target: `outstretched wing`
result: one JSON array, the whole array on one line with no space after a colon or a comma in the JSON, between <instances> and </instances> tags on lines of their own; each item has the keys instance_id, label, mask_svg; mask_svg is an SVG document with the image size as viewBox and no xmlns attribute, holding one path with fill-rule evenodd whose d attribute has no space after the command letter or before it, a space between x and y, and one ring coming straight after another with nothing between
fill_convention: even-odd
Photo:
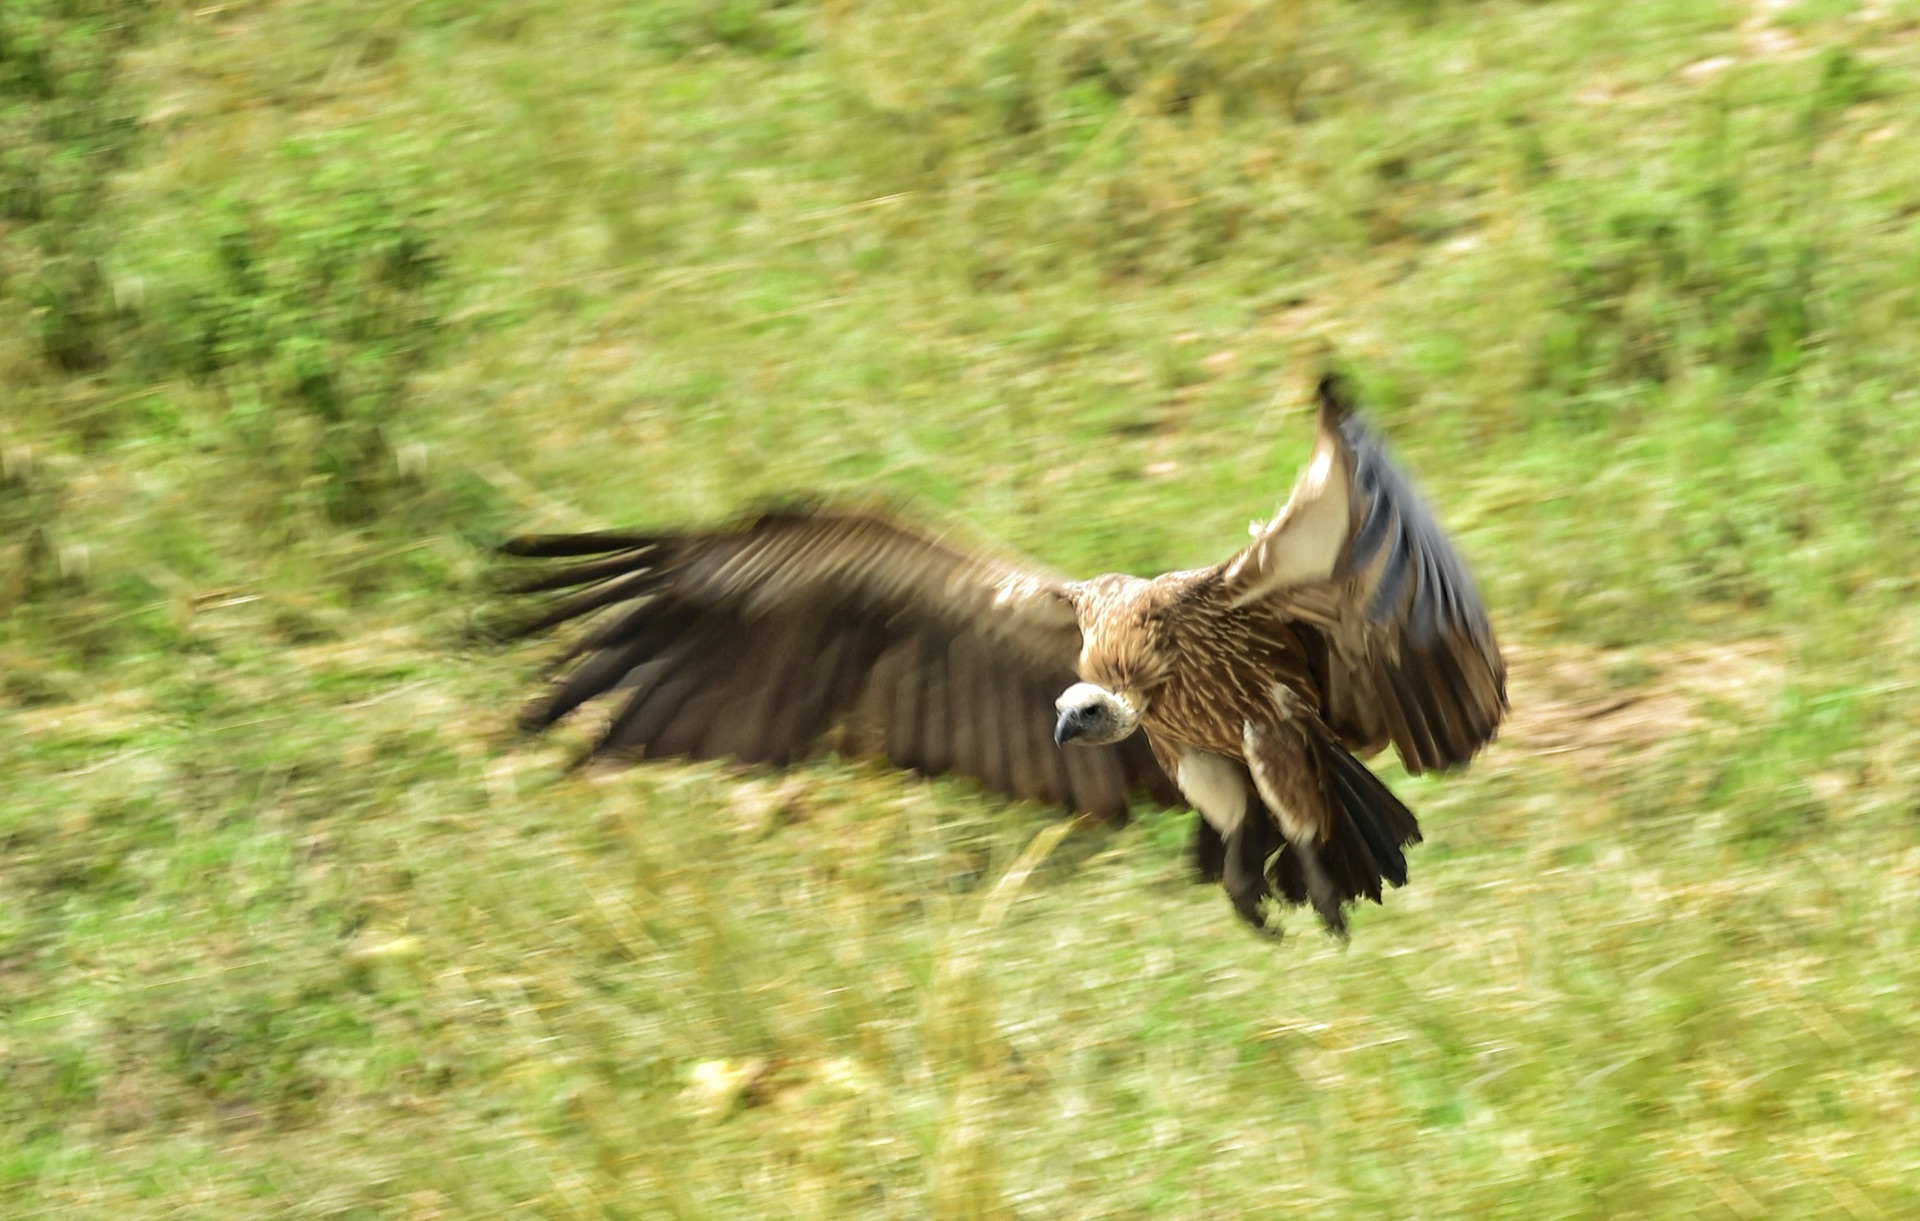
<instances>
[{"instance_id":1,"label":"outstretched wing","mask_svg":"<svg viewBox=\"0 0 1920 1221\"><path fill-rule=\"evenodd\" d=\"M1221 566L1225 587L1236 606L1264 605L1278 615L1317 626L1329 644L1326 720L1358 750L1377 749L1390 740L1412 774L1461 764L1492 739L1507 706L1504 660L1470 575L1428 507L1354 411L1341 382L1331 375L1320 382L1318 442L1288 502L1247 548Z\"/></svg>"},{"instance_id":2,"label":"outstretched wing","mask_svg":"<svg viewBox=\"0 0 1920 1221\"><path fill-rule=\"evenodd\" d=\"M641 532L522 537L503 546L513 556L579 561L535 572L516 583L520 593L575 589L544 607L514 633L522 636L592 616L586 631L555 661L550 688L521 712L524 727L542 730L592 698L615 691L625 695L593 754L738 760L782 765L832 744L928 774L960 772L999 792L1123 819L1132 793L1143 788L1167 805L1180 802L1141 736L1111 747L1062 751L1053 744L1054 700L1072 682L1082 637L1062 579L960 549L872 512L798 511L768 514L734 529L680 533Z\"/></svg>"}]
</instances>

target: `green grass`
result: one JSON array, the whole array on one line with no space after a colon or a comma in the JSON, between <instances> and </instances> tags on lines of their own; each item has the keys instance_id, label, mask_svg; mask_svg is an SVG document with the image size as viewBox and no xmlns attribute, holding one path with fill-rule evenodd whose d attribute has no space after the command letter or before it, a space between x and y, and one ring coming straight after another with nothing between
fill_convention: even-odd
<instances>
[{"instance_id":1,"label":"green grass","mask_svg":"<svg viewBox=\"0 0 1920 1221\"><path fill-rule=\"evenodd\" d=\"M0 0L0 1212L9 1217L1904 1216L1920 1210L1920 762L1920 531L1920 8L1911 3L1128 0L415 4ZM487 543L507 531L709 519L783 492L878 496L1077 573L1209 563L1284 495L1311 434L1305 391L1329 351L1356 369L1379 423L1456 532L1514 649L1514 724L1467 775L1394 781L1428 828L1408 886L1336 945L1296 916L1278 947L1246 935L1218 891L1186 881L1187 814L1065 833L1048 812L828 759L787 780L668 765L599 778L564 770L569 741L515 742L509 726L539 653L485 647Z\"/></svg>"}]
</instances>

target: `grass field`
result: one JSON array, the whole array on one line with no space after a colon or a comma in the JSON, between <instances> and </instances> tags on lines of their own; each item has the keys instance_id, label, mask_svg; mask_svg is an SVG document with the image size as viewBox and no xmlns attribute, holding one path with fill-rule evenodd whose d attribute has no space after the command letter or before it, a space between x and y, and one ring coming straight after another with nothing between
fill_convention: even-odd
<instances>
[{"instance_id":1,"label":"grass field","mask_svg":"<svg viewBox=\"0 0 1920 1221\"><path fill-rule=\"evenodd\" d=\"M473 1217L1897 1217L1920 1215L1920 9L1915 0L974 0L172 3L0 0L0 1214L8 1218ZM1312 434L1306 391L1329 354L1344 362L1475 567L1513 660L1514 719L1465 775L1390 779L1424 821L1411 882L1337 944L1296 913L1278 946L1251 936L1182 863L1189 813L1091 829L973 791L829 759L785 777L660 764L604 777L565 770L575 736L517 742L510 726L542 651L489 646L488 544L508 532L713 519L785 492L875 496L1073 572L1154 571L1216 560L1284 496Z\"/></svg>"}]
</instances>

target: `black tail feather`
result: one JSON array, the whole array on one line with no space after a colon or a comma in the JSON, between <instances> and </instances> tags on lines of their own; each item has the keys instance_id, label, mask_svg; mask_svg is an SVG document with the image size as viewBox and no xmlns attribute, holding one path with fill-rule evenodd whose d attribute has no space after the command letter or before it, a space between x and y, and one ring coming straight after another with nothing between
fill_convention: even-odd
<instances>
[{"instance_id":1,"label":"black tail feather","mask_svg":"<svg viewBox=\"0 0 1920 1221\"><path fill-rule=\"evenodd\" d=\"M1313 845L1286 844L1275 864L1282 890L1304 890L1330 931L1345 934L1344 905L1364 897L1378 904L1383 899L1383 883L1397 887L1407 882L1407 866L1402 846L1421 840L1415 815L1368 769L1339 743L1327 739L1322 747L1324 789L1332 825L1325 839ZM1297 853L1303 858L1293 868L1286 858Z\"/></svg>"},{"instance_id":2,"label":"black tail feather","mask_svg":"<svg viewBox=\"0 0 1920 1221\"><path fill-rule=\"evenodd\" d=\"M1329 787L1337 805L1361 837L1379 876L1396 888L1407 882L1407 866L1402 847L1422 840L1416 817L1379 778L1349 752L1335 743L1327 747Z\"/></svg>"}]
</instances>

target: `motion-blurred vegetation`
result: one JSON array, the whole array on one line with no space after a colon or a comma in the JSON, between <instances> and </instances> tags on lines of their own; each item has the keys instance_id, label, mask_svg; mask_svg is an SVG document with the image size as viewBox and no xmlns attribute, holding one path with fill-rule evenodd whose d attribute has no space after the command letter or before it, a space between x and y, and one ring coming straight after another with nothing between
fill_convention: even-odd
<instances>
[{"instance_id":1,"label":"motion-blurred vegetation","mask_svg":"<svg viewBox=\"0 0 1920 1221\"><path fill-rule=\"evenodd\" d=\"M0 1213L27 1216L1224 1216L1909 1215L1920 1210L1920 609L1920 7L1911 0L894 0L445 3L0 0ZM563 771L566 747L510 739L532 658L475 647L489 541L505 531L713 518L782 491L884 495L1078 573L1210 562L1284 495L1310 434L1304 390L1329 350L1358 370L1379 421L1459 537L1514 648L1514 725L1468 776L1395 782L1429 827L1409 888L1361 917L1350 949L1296 926L1279 948L1244 935L1214 889L1184 884L1184 815L1046 839L1048 813L831 761L783 779L667 765L598 780Z\"/></svg>"}]
</instances>

